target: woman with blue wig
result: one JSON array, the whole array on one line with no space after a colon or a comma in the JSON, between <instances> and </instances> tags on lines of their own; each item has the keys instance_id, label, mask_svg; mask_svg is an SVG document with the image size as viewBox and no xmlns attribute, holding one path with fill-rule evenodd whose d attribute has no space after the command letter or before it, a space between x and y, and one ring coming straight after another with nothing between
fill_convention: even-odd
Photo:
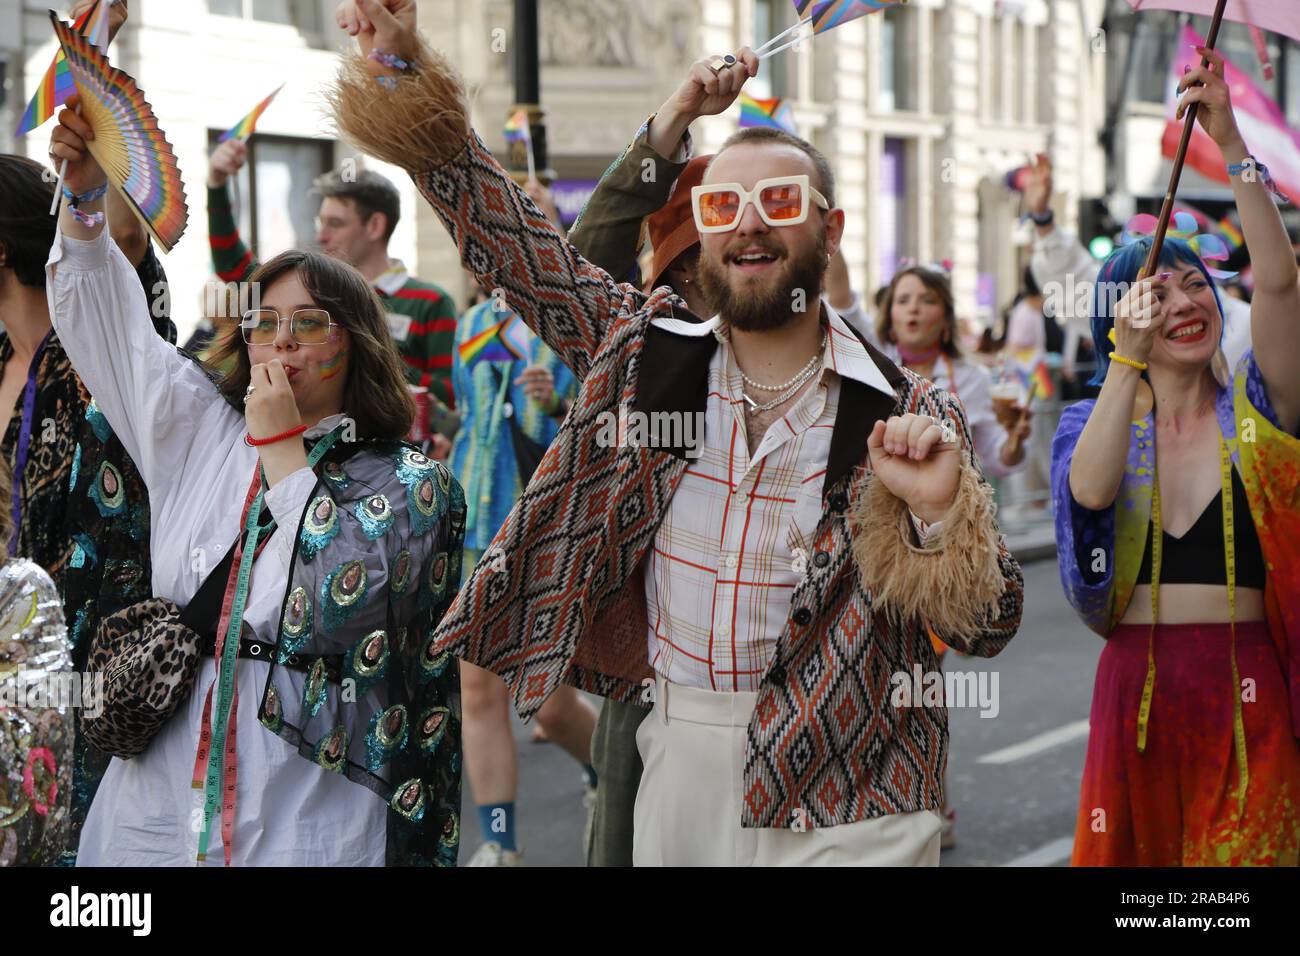
<instances>
[{"instance_id":1,"label":"woman with blue wig","mask_svg":"<svg viewBox=\"0 0 1300 956\"><path fill-rule=\"evenodd\" d=\"M1054 439L1052 467L1060 572L1068 598L1086 624L1108 640L1098 665L1073 855L1074 865L1295 865L1300 854L1300 515L1300 440L1300 302L1296 264L1266 169L1249 155L1233 114L1221 56L1198 47L1210 65L1187 72L1180 84L1180 114L1197 101L1198 120L1223 151L1257 282L1251 315L1253 348L1230 370L1221 352L1222 304L1204 257L1213 257L1208 238L1165 240L1155 277L1140 276L1153 239L1134 236L1106 261L1095 288L1092 327L1099 354L1100 397L1067 408Z\"/></svg>"}]
</instances>

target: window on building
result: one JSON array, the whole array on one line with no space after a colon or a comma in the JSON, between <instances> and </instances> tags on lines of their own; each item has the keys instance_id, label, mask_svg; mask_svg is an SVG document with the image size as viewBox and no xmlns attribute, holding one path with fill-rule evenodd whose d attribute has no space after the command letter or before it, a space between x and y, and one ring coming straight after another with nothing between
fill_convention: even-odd
<instances>
[{"instance_id":1,"label":"window on building","mask_svg":"<svg viewBox=\"0 0 1300 956\"><path fill-rule=\"evenodd\" d=\"M879 107L880 111L913 110L917 108L915 84L911 77L910 65L918 59L912 44L916 29L915 12L904 7L888 7L880 16L880 44Z\"/></svg>"},{"instance_id":2,"label":"window on building","mask_svg":"<svg viewBox=\"0 0 1300 956\"><path fill-rule=\"evenodd\" d=\"M1178 17L1173 14L1150 11L1137 19L1135 27L1132 74L1130 96L1132 100L1163 104L1167 98L1172 61L1179 34Z\"/></svg>"},{"instance_id":3,"label":"window on building","mask_svg":"<svg viewBox=\"0 0 1300 956\"><path fill-rule=\"evenodd\" d=\"M315 247L315 220L320 199L311 193L311 186L316 177L329 170L332 164L333 146L327 141L258 134L248 142L248 161L234 182L235 213L241 236L263 262L287 249ZM209 149L215 148L220 131L209 131Z\"/></svg>"},{"instance_id":4,"label":"window on building","mask_svg":"<svg viewBox=\"0 0 1300 956\"><path fill-rule=\"evenodd\" d=\"M794 67L794 57L798 55L793 48L761 61L758 74L746 84L746 92L757 98L786 97L793 95L792 71ZM792 4L785 0L754 0L754 35L758 43L764 42L792 25L794 21ZM776 46L782 45L794 37L788 36L777 42Z\"/></svg>"},{"instance_id":5,"label":"window on building","mask_svg":"<svg viewBox=\"0 0 1300 956\"><path fill-rule=\"evenodd\" d=\"M879 168L879 186L874 204L875 228L878 244L878 262L880 283L888 283L897 270L900 258L912 255L907 223L907 141L899 138L885 138Z\"/></svg>"},{"instance_id":6,"label":"window on building","mask_svg":"<svg viewBox=\"0 0 1300 956\"><path fill-rule=\"evenodd\" d=\"M208 11L213 14L294 26L304 32L317 33L321 31L320 4L314 0L208 0Z\"/></svg>"}]
</instances>

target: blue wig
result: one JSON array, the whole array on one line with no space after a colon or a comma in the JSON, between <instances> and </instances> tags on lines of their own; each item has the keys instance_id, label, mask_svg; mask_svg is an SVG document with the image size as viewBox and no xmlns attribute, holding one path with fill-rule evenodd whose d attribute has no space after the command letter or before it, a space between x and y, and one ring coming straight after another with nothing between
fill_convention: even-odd
<instances>
[{"instance_id":1,"label":"blue wig","mask_svg":"<svg viewBox=\"0 0 1300 956\"><path fill-rule=\"evenodd\" d=\"M1098 367L1089 384L1101 385L1104 381L1109 365L1110 342L1108 336L1114 324L1113 309L1123 297L1120 290L1126 293L1130 285L1135 282L1149 254L1153 241L1153 237L1143 237L1131 243L1120 247L1107 258L1098 274L1094 290L1091 326ZM1213 290L1221 319L1220 343L1226 326L1221 298L1217 284L1196 252L1184 240L1166 237L1162 246L1159 265L1171 268L1181 263L1193 266L1202 274Z\"/></svg>"}]
</instances>

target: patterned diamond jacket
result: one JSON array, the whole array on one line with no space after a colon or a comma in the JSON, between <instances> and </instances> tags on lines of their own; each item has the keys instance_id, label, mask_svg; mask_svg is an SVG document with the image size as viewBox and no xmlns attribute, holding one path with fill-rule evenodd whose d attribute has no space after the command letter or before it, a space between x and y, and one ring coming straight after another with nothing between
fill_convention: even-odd
<instances>
[{"instance_id":1,"label":"patterned diamond jacket","mask_svg":"<svg viewBox=\"0 0 1300 956\"><path fill-rule=\"evenodd\" d=\"M649 700L648 631L641 566L688 462L685 449L609 444L606 423L623 406L639 412L703 413L714 336L678 337L649 324L658 315L698 321L666 286L646 295L585 261L555 230L469 127L446 117L464 106L457 77L438 54L427 50L393 90L379 96L359 57L346 61L334 97L340 129L359 148L407 169L458 247L465 267L517 311L575 373L581 392L536 473L492 544L504 557L480 562L435 632L438 646L504 677L521 717L529 718L562 681L618 700ZM893 676L939 668L926 626L951 647L976 656L996 655L1020 624L1023 584L1020 570L996 531L990 490L979 473L960 401L867 348L897 394L895 399L844 377L812 556L763 684L745 748L743 826L831 825L940 806L948 734L945 708L892 705ZM866 442L874 422L909 410L953 421L966 451L957 499L946 517L937 549L917 547L905 505L871 477Z\"/></svg>"}]
</instances>

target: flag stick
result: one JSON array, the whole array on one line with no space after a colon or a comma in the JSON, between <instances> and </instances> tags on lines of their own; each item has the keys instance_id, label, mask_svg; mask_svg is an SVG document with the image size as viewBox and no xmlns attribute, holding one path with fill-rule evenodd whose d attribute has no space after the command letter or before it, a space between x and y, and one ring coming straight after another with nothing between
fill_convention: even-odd
<instances>
[{"instance_id":1,"label":"flag stick","mask_svg":"<svg viewBox=\"0 0 1300 956\"><path fill-rule=\"evenodd\" d=\"M774 43L800 28L807 21L803 20L799 20L794 24L771 38L760 46L756 48L754 52L758 53L769 47Z\"/></svg>"},{"instance_id":2,"label":"flag stick","mask_svg":"<svg viewBox=\"0 0 1300 956\"><path fill-rule=\"evenodd\" d=\"M1186 111L1183 131L1155 232L1151 249L1138 278L1146 278L1154 274L1159 263L1165 237L1173 212L1175 198L1192 136L1194 132L1199 103L1192 102ZM1218 0L1206 41L1206 47L1212 51L1215 47L1226 6L1227 0ZM1202 58L1202 67L1209 67L1209 59Z\"/></svg>"},{"instance_id":3,"label":"flag stick","mask_svg":"<svg viewBox=\"0 0 1300 956\"><path fill-rule=\"evenodd\" d=\"M807 37L797 37L778 47L759 54L758 57L761 60L783 51L804 41Z\"/></svg>"},{"instance_id":4,"label":"flag stick","mask_svg":"<svg viewBox=\"0 0 1300 956\"><path fill-rule=\"evenodd\" d=\"M536 180L536 175L535 162L533 148L533 143L530 129L528 138L526 144L526 151L528 166L530 180Z\"/></svg>"}]
</instances>

